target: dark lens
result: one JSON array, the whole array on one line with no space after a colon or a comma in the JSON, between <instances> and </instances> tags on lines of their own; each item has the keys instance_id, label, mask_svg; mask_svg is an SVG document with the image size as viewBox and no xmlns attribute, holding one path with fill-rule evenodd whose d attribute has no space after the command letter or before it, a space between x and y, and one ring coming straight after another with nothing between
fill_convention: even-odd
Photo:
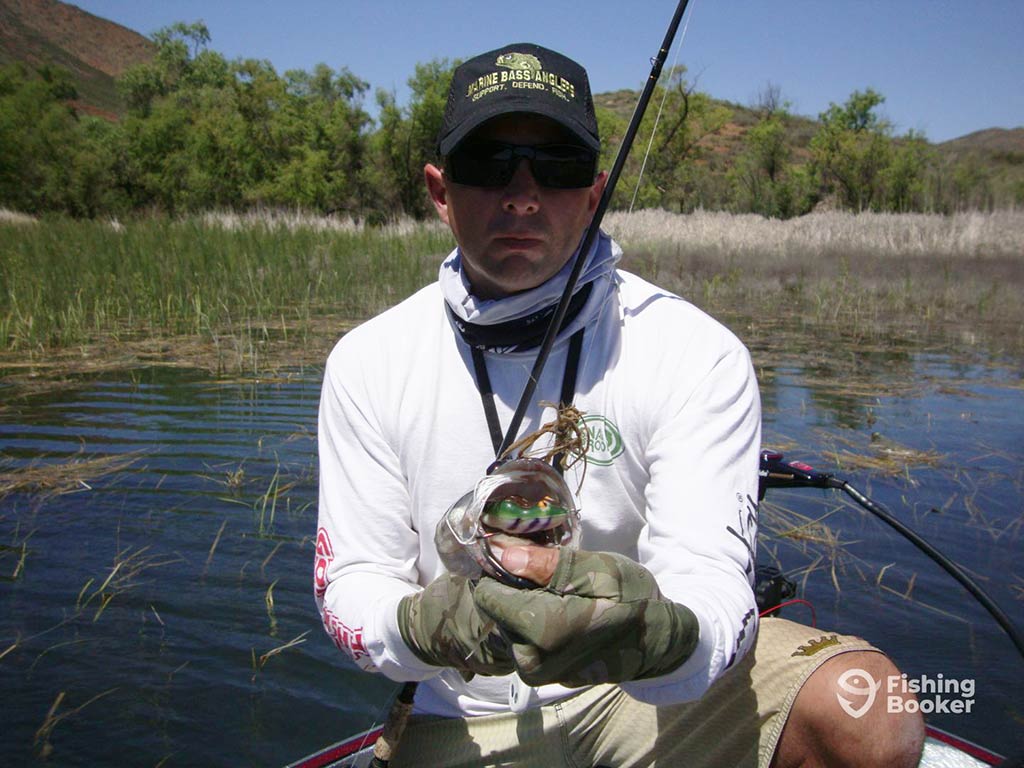
<instances>
[{"instance_id":1,"label":"dark lens","mask_svg":"<svg viewBox=\"0 0 1024 768\"><path fill-rule=\"evenodd\" d=\"M451 180L459 184L480 187L504 187L514 175L517 159L514 146L495 142L464 143L450 154L447 160L445 171Z\"/></svg>"},{"instance_id":2,"label":"dark lens","mask_svg":"<svg viewBox=\"0 0 1024 768\"><path fill-rule=\"evenodd\" d=\"M593 183L595 177L597 156L594 152L585 147L574 145L542 145L534 148L534 156L531 162L532 171L535 179L542 186L565 189L590 187Z\"/></svg>"},{"instance_id":3,"label":"dark lens","mask_svg":"<svg viewBox=\"0 0 1024 768\"><path fill-rule=\"evenodd\" d=\"M597 156L591 149L576 145L556 145L520 146L496 142L467 142L459 147L448 156L445 168L446 175L456 183L471 186L490 188L503 187L510 182L520 159L524 158L529 160L533 175L538 184L545 187L565 189L590 187L593 183L596 170Z\"/></svg>"}]
</instances>

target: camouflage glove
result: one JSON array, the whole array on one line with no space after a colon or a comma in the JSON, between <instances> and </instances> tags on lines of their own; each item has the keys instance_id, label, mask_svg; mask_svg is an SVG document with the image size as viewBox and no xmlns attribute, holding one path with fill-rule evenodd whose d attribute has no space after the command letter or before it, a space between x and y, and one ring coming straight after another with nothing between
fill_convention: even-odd
<instances>
[{"instance_id":1,"label":"camouflage glove","mask_svg":"<svg viewBox=\"0 0 1024 768\"><path fill-rule=\"evenodd\" d=\"M473 597L482 614L493 619L511 641L515 665L520 677L530 685L557 683L572 687L607 682L620 682L664 675L680 666L695 650L699 634L698 620L688 608L662 598L652 574L638 563L615 553L563 550L549 585L543 589L521 590L503 585L492 578L481 578Z\"/></svg>"},{"instance_id":2,"label":"camouflage glove","mask_svg":"<svg viewBox=\"0 0 1024 768\"><path fill-rule=\"evenodd\" d=\"M421 592L404 597L400 602L397 611L399 628L402 638L417 657L429 664L458 669L468 681L473 674L492 675L510 674L515 669L507 646L494 630L494 625L479 613L474 603L471 582L466 577L444 574L433 581Z\"/></svg>"}]
</instances>

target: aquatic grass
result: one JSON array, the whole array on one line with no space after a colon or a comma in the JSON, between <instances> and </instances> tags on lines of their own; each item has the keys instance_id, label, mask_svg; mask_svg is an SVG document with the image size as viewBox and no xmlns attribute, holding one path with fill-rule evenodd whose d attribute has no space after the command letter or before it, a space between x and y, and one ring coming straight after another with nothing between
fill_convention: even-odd
<instances>
[{"instance_id":1,"label":"aquatic grass","mask_svg":"<svg viewBox=\"0 0 1024 768\"><path fill-rule=\"evenodd\" d=\"M96 600L97 606L92 619L93 624L97 621L114 598L138 586L138 577L148 570L183 561L183 557L162 557L145 553L150 549L147 545L134 551L129 547L120 550L116 553L110 571L102 583L94 588L95 578L89 578L80 589L75 607L75 613L80 615Z\"/></svg>"},{"instance_id":2,"label":"aquatic grass","mask_svg":"<svg viewBox=\"0 0 1024 768\"><path fill-rule=\"evenodd\" d=\"M870 433L865 441L863 436L839 432L819 430L820 443L826 447L821 454L840 471L867 470L879 476L894 476L903 475L909 485L913 487L916 483L909 470L924 467L938 467L947 459L946 455L930 448L918 448L902 444L875 431ZM840 445L850 450L840 449Z\"/></svg>"},{"instance_id":3,"label":"aquatic grass","mask_svg":"<svg viewBox=\"0 0 1024 768\"><path fill-rule=\"evenodd\" d=\"M27 540L24 540L15 546L0 545L0 560L9 552L16 555L15 563L10 575L0 575L0 579L7 581L16 581L22 575L28 552Z\"/></svg>"},{"instance_id":4,"label":"aquatic grass","mask_svg":"<svg viewBox=\"0 0 1024 768\"><path fill-rule=\"evenodd\" d=\"M309 635L311 630L306 630L291 640L284 644L271 649L257 657L255 648L251 648L253 674L251 680L254 683L259 673L271 658L280 654L289 649L302 644L306 642L306 636Z\"/></svg>"},{"instance_id":5,"label":"aquatic grass","mask_svg":"<svg viewBox=\"0 0 1024 768\"><path fill-rule=\"evenodd\" d=\"M280 465L278 464L266 490L258 499L255 506L258 516L258 535L262 537L272 534L276 512L278 498L297 484L298 481L293 481L282 486L280 482Z\"/></svg>"},{"instance_id":6,"label":"aquatic grass","mask_svg":"<svg viewBox=\"0 0 1024 768\"><path fill-rule=\"evenodd\" d=\"M302 334L314 313L364 319L405 297L436 277L437 263L451 247L451 235L437 226L395 225L381 228L317 226L315 220L250 219L237 226L200 218L177 221L150 219L127 223L116 229L99 222L53 219L33 228L1 224L0 267L0 347L29 352L84 343L102 333L121 339L185 334L208 337L223 334L261 338Z\"/></svg>"},{"instance_id":7,"label":"aquatic grass","mask_svg":"<svg viewBox=\"0 0 1024 768\"><path fill-rule=\"evenodd\" d=\"M284 478L284 468L279 459L275 456L274 470L264 490L253 499L241 499L236 492L232 497L222 496L218 497L221 501L246 507L251 509L256 538L270 539L277 538L274 532L279 503L283 500L284 511L289 514L303 512L315 503L308 500L293 508L292 498L287 494L303 482L304 477ZM269 556L264 562L263 568L270 559ZM205 475L200 475L207 479L212 479Z\"/></svg>"},{"instance_id":8,"label":"aquatic grass","mask_svg":"<svg viewBox=\"0 0 1024 768\"><path fill-rule=\"evenodd\" d=\"M34 744L39 749L39 756L45 760L53 754L53 747L50 740L54 730L61 722L79 713L84 709L95 702L119 690L120 689L116 687L97 694L78 706L62 712L59 711L66 696L66 691L60 691L48 711L43 722L35 733Z\"/></svg>"},{"instance_id":9,"label":"aquatic grass","mask_svg":"<svg viewBox=\"0 0 1024 768\"><path fill-rule=\"evenodd\" d=\"M84 457L84 449L76 457L59 459L36 459L26 465L18 465L11 459L0 456L0 500L13 493L31 493L43 497L93 490L90 482L125 471L141 458L143 451L133 451L118 455Z\"/></svg>"},{"instance_id":10,"label":"aquatic grass","mask_svg":"<svg viewBox=\"0 0 1024 768\"><path fill-rule=\"evenodd\" d=\"M120 356L121 367L183 360L221 374L233 371L250 375L287 364L320 361L341 333L435 280L438 263L454 244L448 230L437 222L398 221L383 227L368 227L344 218L315 217L296 212L267 211L253 214L214 213L183 220L147 219L118 223L47 219L29 227L0 220L0 351L10 364L28 360L39 370L82 370ZM820 213L785 221L701 211L686 215L655 211L609 214L604 225L626 248L625 266L724 318L754 348L780 331L775 318L786 318L790 343L797 332L813 338L827 334L862 343L918 339L937 333L967 345L991 341L1012 351L1024 350L1024 305L1015 299L1024 287L1024 212L1004 211L952 215Z\"/></svg>"},{"instance_id":11,"label":"aquatic grass","mask_svg":"<svg viewBox=\"0 0 1024 768\"><path fill-rule=\"evenodd\" d=\"M278 541L271 551L261 563L260 568L260 572L265 575L266 568L270 561L285 543L284 541Z\"/></svg>"},{"instance_id":12,"label":"aquatic grass","mask_svg":"<svg viewBox=\"0 0 1024 768\"><path fill-rule=\"evenodd\" d=\"M222 523L215 536L208 553L204 566L203 574L205 575L214 556L215 551L220 541L228 521L227 517Z\"/></svg>"},{"instance_id":13,"label":"aquatic grass","mask_svg":"<svg viewBox=\"0 0 1024 768\"><path fill-rule=\"evenodd\" d=\"M15 639L15 641L5 649L0 650L0 660L1 660L18 647L20 643L20 637Z\"/></svg>"},{"instance_id":14,"label":"aquatic grass","mask_svg":"<svg viewBox=\"0 0 1024 768\"><path fill-rule=\"evenodd\" d=\"M264 596L264 600L269 621L269 626L268 635L275 638L277 634L278 624L274 609L273 590L279 579L275 579L268 587Z\"/></svg>"},{"instance_id":15,"label":"aquatic grass","mask_svg":"<svg viewBox=\"0 0 1024 768\"><path fill-rule=\"evenodd\" d=\"M4 572L9 569L10 573L0 572L0 581L16 582L23 574L26 560L29 552L28 543L36 531L30 531L23 535L20 521L16 521L11 532L10 544L0 544L0 564L9 559L13 560L13 565L7 564L3 565ZM4 521L4 517L0 517L0 522Z\"/></svg>"},{"instance_id":16,"label":"aquatic grass","mask_svg":"<svg viewBox=\"0 0 1024 768\"><path fill-rule=\"evenodd\" d=\"M875 578L875 586L880 590L911 603L916 607L921 607L968 626L970 625L970 621L949 611L917 598L913 597L913 593L917 578L917 572L911 573L907 580L906 584L901 590L884 583L884 577L889 568L897 563L889 563L881 568Z\"/></svg>"}]
</instances>

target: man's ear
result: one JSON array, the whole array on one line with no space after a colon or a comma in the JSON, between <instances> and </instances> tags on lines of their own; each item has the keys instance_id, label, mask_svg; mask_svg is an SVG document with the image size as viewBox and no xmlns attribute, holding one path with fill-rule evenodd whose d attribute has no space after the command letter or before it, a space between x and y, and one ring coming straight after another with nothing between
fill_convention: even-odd
<instances>
[{"instance_id":1,"label":"man's ear","mask_svg":"<svg viewBox=\"0 0 1024 768\"><path fill-rule=\"evenodd\" d=\"M447 194L447 190L444 176L442 170L436 166L428 163L424 169L424 176L427 189L431 199L440 218L445 224L449 224Z\"/></svg>"},{"instance_id":2,"label":"man's ear","mask_svg":"<svg viewBox=\"0 0 1024 768\"><path fill-rule=\"evenodd\" d=\"M591 188L588 200L589 212L594 213L599 203L608 179L608 171L601 171L598 175L594 183Z\"/></svg>"}]
</instances>

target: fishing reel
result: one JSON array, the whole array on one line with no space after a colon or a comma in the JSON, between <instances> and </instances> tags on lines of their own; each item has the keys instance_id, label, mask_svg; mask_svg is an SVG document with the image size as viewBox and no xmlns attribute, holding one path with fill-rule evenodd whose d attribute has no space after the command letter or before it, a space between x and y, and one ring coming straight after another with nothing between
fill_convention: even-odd
<instances>
[{"instance_id":1,"label":"fishing reel","mask_svg":"<svg viewBox=\"0 0 1024 768\"><path fill-rule=\"evenodd\" d=\"M573 493L560 474L547 462L534 458L517 458L500 463L448 509L439 522L435 532L435 545L442 562L450 573L465 576L474 580L485 574L516 588L536 588L538 584L508 572L501 564L501 553L509 547L526 545L578 549L581 531L580 515Z\"/></svg>"}]
</instances>

